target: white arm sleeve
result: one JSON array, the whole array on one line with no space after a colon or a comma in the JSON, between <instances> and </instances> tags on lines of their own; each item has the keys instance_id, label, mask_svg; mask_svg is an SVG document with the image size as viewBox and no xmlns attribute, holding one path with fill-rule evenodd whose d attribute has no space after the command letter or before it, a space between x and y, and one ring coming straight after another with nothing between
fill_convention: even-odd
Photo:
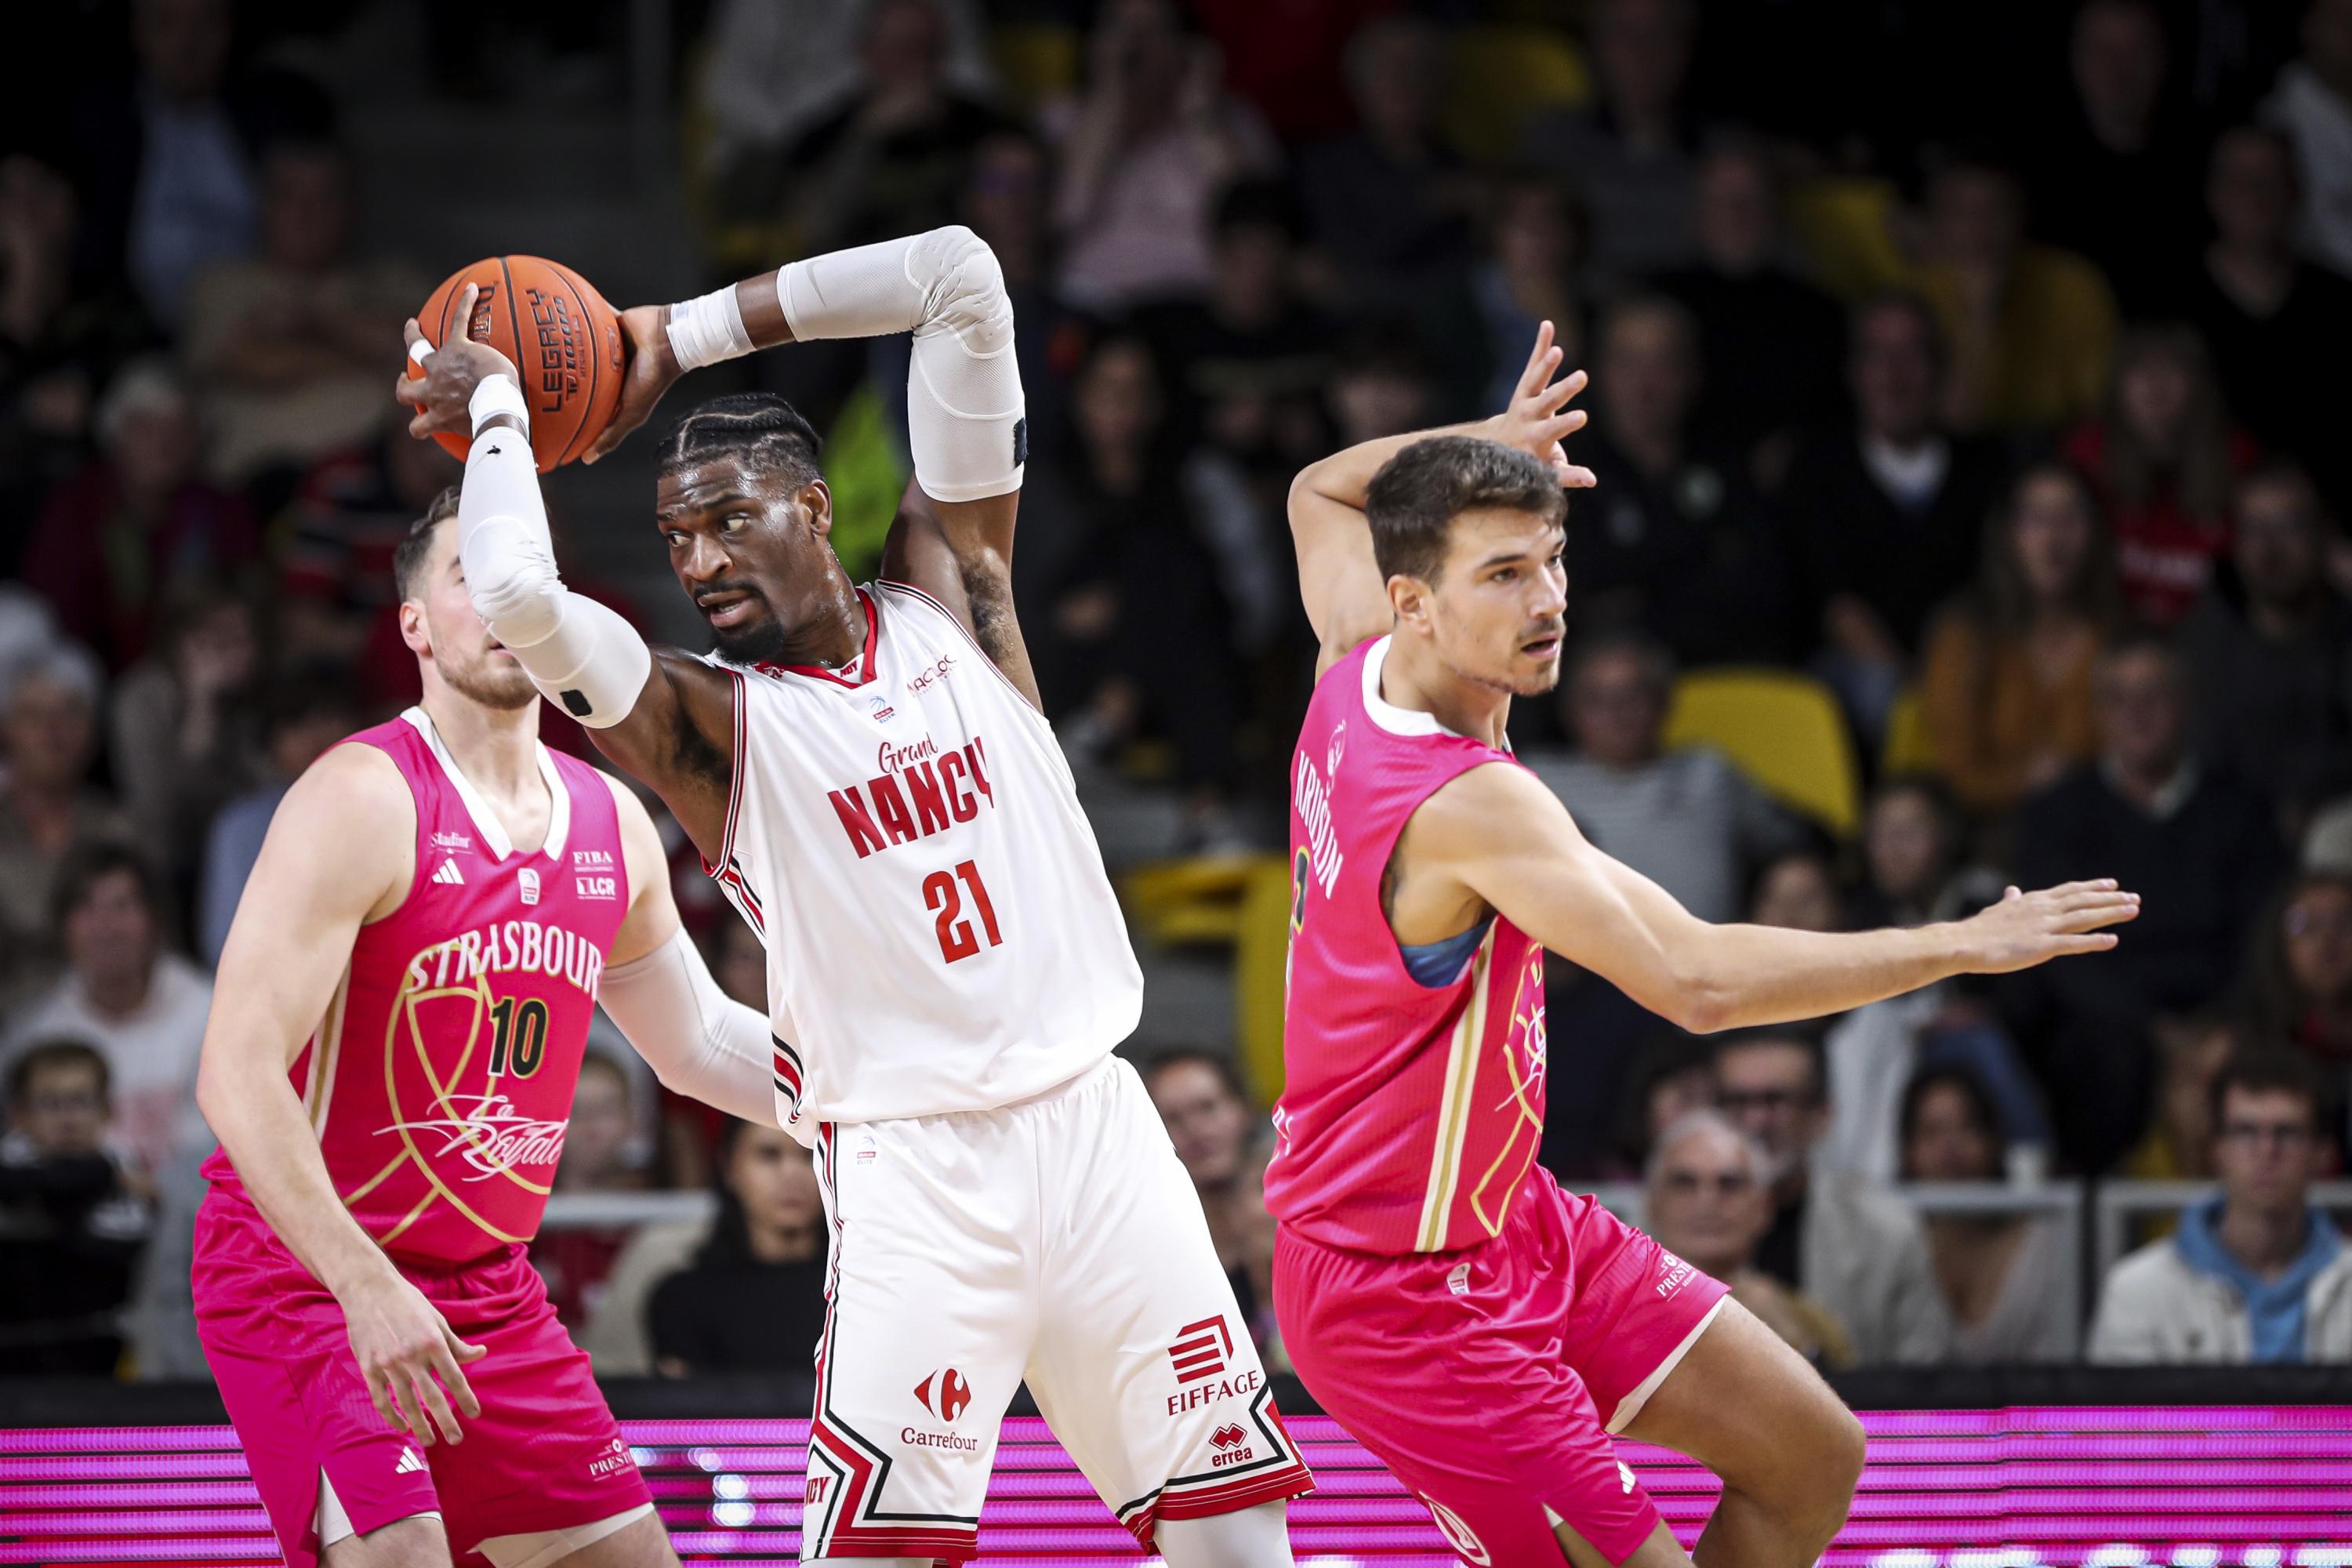
<instances>
[{"instance_id":1,"label":"white arm sleeve","mask_svg":"<svg viewBox=\"0 0 2352 1568\"><path fill-rule=\"evenodd\" d=\"M835 252L789 264L778 275L779 300L796 341L914 333L908 390L909 437L918 481L931 499L956 503L1004 494L1020 488L1027 449L1024 402L1014 351L1014 315L993 251L969 228L955 225L912 237Z\"/></svg>"},{"instance_id":2,"label":"white arm sleeve","mask_svg":"<svg viewBox=\"0 0 2352 1568\"><path fill-rule=\"evenodd\" d=\"M758 1125L779 1125L779 1106L774 1086L772 1036L767 1017L723 994L690 937L682 929L658 948L627 963L604 970L598 997L605 1011L667 1088ZM785 1129L805 1143L814 1135L805 1123L796 1122Z\"/></svg>"},{"instance_id":3,"label":"white arm sleeve","mask_svg":"<svg viewBox=\"0 0 2352 1568\"><path fill-rule=\"evenodd\" d=\"M471 602L493 634L511 650L542 694L590 728L608 728L627 717L652 670L651 652L639 634L608 606L567 591L558 573L529 438L510 429L493 427L474 438L467 459L458 510L458 552Z\"/></svg>"}]
</instances>

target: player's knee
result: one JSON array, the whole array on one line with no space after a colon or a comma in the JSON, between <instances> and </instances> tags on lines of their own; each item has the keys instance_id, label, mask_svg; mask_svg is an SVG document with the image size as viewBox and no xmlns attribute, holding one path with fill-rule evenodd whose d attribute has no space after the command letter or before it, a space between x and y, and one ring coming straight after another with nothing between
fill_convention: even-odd
<instances>
[{"instance_id":1,"label":"player's knee","mask_svg":"<svg viewBox=\"0 0 2352 1568\"><path fill-rule=\"evenodd\" d=\"M1001 266L992 248L970 227L956 224L929 231L918 239L909 262L928 293L926 322L954 333L971 353L983 354L994 352L1010 331L1012 312Z\"/></svg>"},{"instance_id":2,"label":"player's knee","mask_svg":"<svg viewBox=\"0 0 2352 1568\"><path fill-rule=\"evenodd\" d=\"M1824 1401L1829 1407L1810 1420L1801 1447L1806 1458L1804 1468L1783 1495L1810 1533L1825 1544L1843 1524L1865 1463L1866 1435L1857 1417L1839 1402Z\"/></svg>"}]
</instances>

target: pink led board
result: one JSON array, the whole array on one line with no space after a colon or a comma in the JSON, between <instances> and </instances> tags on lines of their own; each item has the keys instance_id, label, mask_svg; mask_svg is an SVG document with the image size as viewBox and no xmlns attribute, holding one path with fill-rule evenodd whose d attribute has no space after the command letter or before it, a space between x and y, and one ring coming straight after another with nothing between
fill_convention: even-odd
<instances>
[{"instance_id":1,"label":"pink led board","mask_svg":"<svg viewBox=\"0 0 2352 1568\"><path fill-rule=\"evenodd\" d=\"M2352 1407L2261 1406L1867 1413L1871 1458L1847 1531L1825 1562L1838 1568L2352 1568ZM0 1564L270 1564L278 1558L230 1430L208 1427L0 1428ZM625 1422L680 1556L688 1563L793 1563L796 1560L804 1421ZM1294 1550L1305 1568L1444 1568L1454 1563L1423 1507L1329 1419L1302 1416L1288 1423L1317 1471L1321 1489L1291 1508ZM1009 1421L982 1528L982 1562L1002 1568L1056 1568L1145 1561L1037 1420ZM1704 1471L1674 1456L1628 1444L1623 1452L1686 1541L1705 1518L1714 1489Z\"/></svg>"}]
</instances>

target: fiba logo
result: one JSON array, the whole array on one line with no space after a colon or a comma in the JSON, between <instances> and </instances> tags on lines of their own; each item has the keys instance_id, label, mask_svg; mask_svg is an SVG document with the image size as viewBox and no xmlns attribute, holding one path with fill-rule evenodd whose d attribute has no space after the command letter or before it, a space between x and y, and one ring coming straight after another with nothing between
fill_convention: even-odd
<instances>
[{"instance_id":1,"label":"fiba logo","mask_svg":"<svg viewBox=\"0 0 2352 1568\"><path fill-rule=\"evenodd\" d=\"M970 1403L971 1390L959 1370L950 1367L926 1377L915 1389L915 1394L925 1410L951 1425L959 1418Z\"/></svg>"},{"instance_id":2,"label":"fiba logo","mask_svg":"<svg viewBox=\"0 0 2352 1568\"><path fill-rule=\"evenodd\" d=\"M1451 1548L1465 1560L1482 1568L1492 1568L1493 1560L1487 1550L1462 1519L1447 1507L1423 1495L1421 1500L1429 1510L1438 1531Z\"/></svg>"}]
</instances>

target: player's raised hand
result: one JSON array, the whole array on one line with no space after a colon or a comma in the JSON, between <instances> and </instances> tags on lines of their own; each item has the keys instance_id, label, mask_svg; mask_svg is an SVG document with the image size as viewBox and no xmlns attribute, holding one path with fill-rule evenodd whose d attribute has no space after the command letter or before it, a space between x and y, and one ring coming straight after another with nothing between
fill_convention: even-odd
<instances>
[{"instance_id":1,"label":"player's raised hand","mask_svg":"<svg viewBox=\"0 0 2352 1568\"><path fill-rule=\"evenodd\" d=\"M2140 909L2139 895L2121 890L2112 879L2069 883L2028 893L2011 886L2002 899L1958 925L1967 970L1981 973L2003 973L2032 967L2061 956L2105 951L2115 946L2119 938L2106 928L2135 920Z\"/></svg>"},{"instance_id":2,"label":"player's raised hand","mask_svg":"<svg viewBox=\"0 0 2352 1568\"><path fill-rule=\"evenodd\" d=\"M501 373L520 382L515 366L498 350L459 332L440 346L428 342L417 321L412 317L404 324L404 334L409 355L407 371L395 382L395 399L416 409L407 429L419 439L447 431L466 437L472 433L469 402L474 389L486 378ZM468 282L460 292L450 313L453 320L470 322L478 291L478 286Z\"/></svg>"},{"instance_id":3,"label":"player's raised hand","mask_svg":"<svg viewBox=\"0 0 2352 1568\"><path fill-rule=\"evenodd\" d=\"M1568 462L1560 441L1587 424L1587 413L1565 406L1587 385L1587 374L1580 369L1556 382L1551 379L1565 357L1554 342L1554 324L1547 320L1540 324L1533 350L1507 408L1488 421L1492 439L1527 451L1550 464L1565 488L1591 488L1597 482L1591 469Z\"/></svg>"},{"instance_id":4,"label":"player's raised hand","mask_svg":"<svg viewBox=\"0 0 2352 1568\"><path fill-rule=\"evenodd\" d=\"M407 1430L422 1446L432 1447L437 1431L450 1444L462 1442L462 1434L452 1403L469 1418L481 1410L461 1367L487 1353L484 1347L462 1342L419 1289L389 1267L341 1300L352 1348L376 1408L393 1426Z\"/></svg>"},{"instance_id":5,"label":"player's raised hand","mask_svg":"<svg viewBox=\"0 0 2352 1568\"><path fill-rule=\"evenodd\" d=\"M629 434L644 423L665 393L683 374L669 341L666 319L667 306L644 306L627 309L620 313L627 362L620 401L604 430L583 455L582 461L593 464L616 447Z\"/></svg>"}]
</instances>

